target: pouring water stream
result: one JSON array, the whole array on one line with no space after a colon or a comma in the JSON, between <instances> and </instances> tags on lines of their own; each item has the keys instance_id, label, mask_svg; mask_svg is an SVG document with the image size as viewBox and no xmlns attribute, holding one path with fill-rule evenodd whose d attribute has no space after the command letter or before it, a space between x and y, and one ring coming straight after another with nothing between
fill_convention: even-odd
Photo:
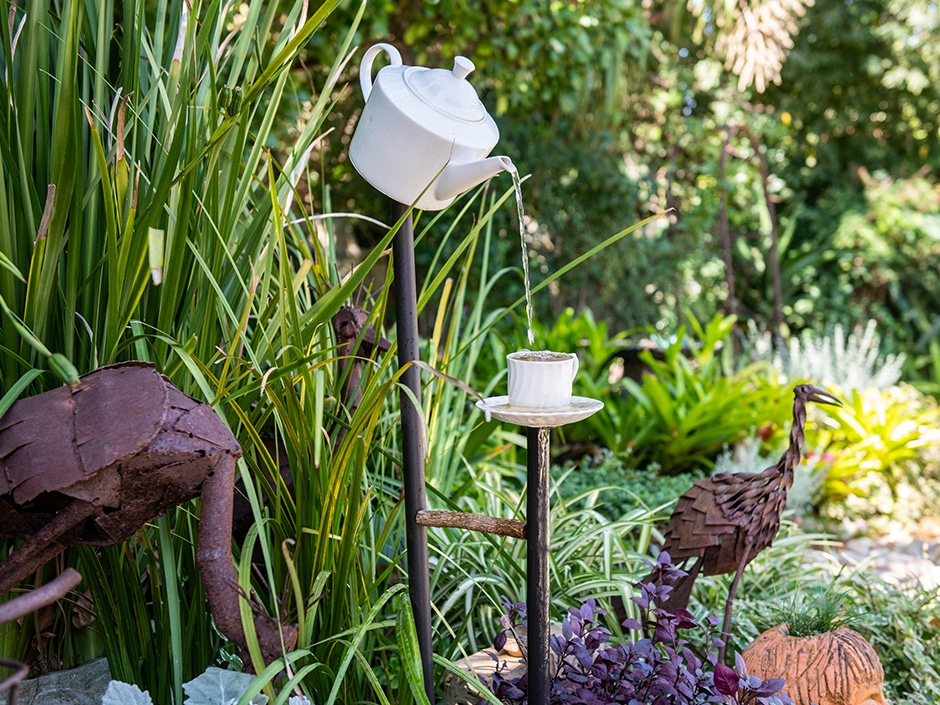
<instances>
[{"instance_id":1,"label":"pouring water stream","mask_svg":"<svg viewBox=\"0 0 940 705\"><path fill-rule=\"evenodd\" d=\"M519 229L522 258L526 304L527 328L527 338L530 346L534 346L535 341L533 324L534 312L530 280L529 258L526 234L522 196L521 179L517 168L511 164L506 169L512 176L515 193L517 214Z\"/></svg>"}]
</instances>

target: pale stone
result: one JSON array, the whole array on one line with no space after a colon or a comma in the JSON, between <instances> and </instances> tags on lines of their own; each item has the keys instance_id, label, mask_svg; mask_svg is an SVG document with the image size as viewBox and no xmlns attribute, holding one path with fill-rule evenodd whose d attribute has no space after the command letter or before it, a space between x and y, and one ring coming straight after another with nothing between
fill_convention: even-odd
<instances>
[{"instance_id":1,"label":"pale stone","mask_svg":"<svg viewBox=\"0 0 940 705\"><path fill-rule=\"evenodd\" d=\"M102 658L70 670L53 672L21 682L18 693L17 705L99 705L111 679L111 675L106 659ZM0 693L0 705L6 705L9 701L9 692Z\"/></svg>"}]
</instances>

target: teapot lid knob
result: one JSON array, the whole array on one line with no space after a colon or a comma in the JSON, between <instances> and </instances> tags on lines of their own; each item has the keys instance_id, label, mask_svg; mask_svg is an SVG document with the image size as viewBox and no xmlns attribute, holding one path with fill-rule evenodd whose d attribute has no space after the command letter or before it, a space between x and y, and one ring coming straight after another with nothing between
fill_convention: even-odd
<instances>
[{"instance_id":1,"label":"teapot lid knob","mask_svg":"<svg viewBox=\"0 0 940 705\"><path fill-rule=\"evenodd\" d=\"M454 61L454 67L451 74L458 80L463 80L474 70L475 66L471 60L462 56L457 56Z\"/></svg>"},{"instance_id":2,"label":"teapot lid knob","mask_svg":"<svg viewBox=\"0 0 940 705\"><path fill-rule=\"evenodd\" d=\"M474 63L465 57L459 56L455 59L453 69L428 69L421 67L407 67L404 73L404 82L418 98L450 119L473 123L485 121L487 114L473 87L466 78L469 73L474 70Z\"/></svg>"}]
</instances>

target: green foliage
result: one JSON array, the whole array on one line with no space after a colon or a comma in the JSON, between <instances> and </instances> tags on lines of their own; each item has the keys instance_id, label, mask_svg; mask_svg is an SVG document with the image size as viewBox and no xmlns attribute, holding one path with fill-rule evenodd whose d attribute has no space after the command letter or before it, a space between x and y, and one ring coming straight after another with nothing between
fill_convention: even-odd
<instances>
[{"instance_id":1,"label":"green foliage","mask_svg":"<svg viewBox=\"0 0 940 705\"><path fill-rule=\"evenodd\" d=\"M552 483L551 506L552 548L550 558L552 611L559 620L568 606L593 596L608 604L617 598L631 610L632 584L649 570L644 562L653 532L653 512L638 506L611 520L606 516L607 506L603 494L595 491L574 495L564 489L568 476L562 475ZM445 658L462 649L472 652L489 646L503 611L502 595L515 602L525 600L525 542L468 531L430 528L432 556L432 600L440 616L442 629L454 637L440 648ZM525 483L524 468L513 467L500 457L499 462L486 462L471 470L474 489L449 504L451 508L504 518L521 518L526 501L520 489Z\"/></svg>"},{"instance_id":2,"label":"green foliage","mask_svg":"<svg viewBox=\"0 0 940 705\"><path fill-rule=\"evenodd\" d=\"M554 124L528 118L515 120L509 115L501 121L500 150L510 155L522 174L532 174L522 187L529 235L533 281L538 282L602 240L611 230L656 210L643 201L638 176L628 174L622 153L629 148L622 136L610 131L596 131L579 138L572 135L573 123ZM681 242L659 236L667 226L665 219L634 233L566 276L549 294L535 299L537 318L550 321L572 306L579 312L592 308L610 327L625 328L660 324L662 307L648 287L661 288L681 275L674 262L683 255ZM514 245L517 239L514 213L505 219L505 238ZM516 247L508 249L508 262L518 258Z\"/></svg>"},{"instance_id":3,"label":"green foliage","mask_svg":"<svg viewBox=\"0 0 940 705\"><path fill-rule=\"evenodd\" d=\"M766 365L754 364L726 374L719 353L721 344L729 342L735 318L716 316L703 328L693 319L691 324L695 333L687 349L685 345L686 329L680 326L675 339L662 350L665 359L658 360L649 352L642 353L641 358L650 369L640 384L626 378L621 382L643 416L640 433L626 440L636 457L659 465L660 473L671 474L696 467L710 467L722 448L746 437L753 430L767 423L769 413L781 391L771 382Z\"/></svg>"},{"instance_id":4,"label":"green foliage","mask_svg":"<svg viewBox=\"0 0 940 705\"><path fill-rule=\"evenodd\" d=\"M213 364L244 351L247 321L274 321L272 345L288 310L272 317L268 295L282 294L281 305L291 300L279 276L287 273L286 242L281 238L280 209L292 187L291 175L324 115L324 103L276 177L263 151L287 83L286 69L331 8L327 3L301 20L300 2L278 19L290 30L262 50L248 40L275 27L276 8L251 3L238 41L224 43L233 16L220 14L217 4L178 1L151 8L144 3L70 4L27 12L6 2L10 22L2 25L4 94L8 108L0 125L4 145L0 175L0 248L5 256L0 278L4 325L0 333L0 387L23 395L56 385L53 376L34 374L63 354L81 371L128 357L153 360L186 391L214 403L240 437L249 459L262 429L246 430L228 406L232 367ZM66 564L79 563L99 618L87 635L71 635L65 619L55 627L66 647L61 659L70 666L80 657L108 653L114 676L145 686L160 702L182 702L181 683L205 669L217 656L220 642L205 608L195 562L195 524L188 506L141 530L140 540L130 545L66 553ZM216 97L223 83L246 83L240 113L220 110ZM301 351L338 302L325 300L298 339ZM294 354L254 349L256 370L277 360L289 369ZM328 276L310 282L326 295ZM243 479L254 489L248 469L242 464ZM296 249L315 258L306 245Z\"/></svg>"},{"instance_id":5,"label":"green foliage","mask_svg":"<svg viewBox=\"0 0 940 705\"><path fill-rule=\"evenodd\" d=\"M847 4L834 0L824 0L808 10L806 22L810 30L799 33L784 68L782 84L767 91L767 103L792 114L793 175L821 184L834 184L850 164L864 164L870 169L885 168L895 173L913 173L923 163L937 164L940 154L935 137L937 116L933 106L939 97L936 78L940 65L931 37L936 35L938 19L926 0L864 0ZM802 76L814 76L818 80L803 82Z\"/></svg>"},{"instance_id":6,"label":"green foliage","mask_svg":"<svg viewBox=\"0 0 940 705\"><path fill-rule=\"evenodd\" d=\"M0 181L0 295L6 304L0 359L4 399L52 386L56 380L34 373L51 359L36 345L67 355L81 372L129 356L152 361L186 392L211 403L243 445L238 474L254 525L236 549L245 618L259 608L299 623L298 653L291 657L297 685L323 703L382 697L379 676L383 640L395 640L396 622L385 619L397 589L388 587L399 558L381 554L397 524L398 485L386 448L398 448L396 423L385 407L397 389L391 356L363 364L362 402L353 410L341 402L342 378L330 333L330 320L381 260L399 225L392 226L352 274L340 279L329 249L322 246L314 222L294 195L307 164L307 151L329 110L330 78L295 142L278 163L266 152L299 50L333 7L250 3L223 14L217 4L179 1L152 8L146 3L65 4L61 13L12 11L0 30L6 50L4 85L10 109L0 127L5 145ZM113 676L146 688L160 703L183 702L182 684L215 662L231 661L206 609L195 559L197 524L192 503L140 529L139 539L122 546L66 551L64 564L79 564L98 618L87 632L74 633L65 614L53 628L65 663L106 652ZM4 653L17 656L27 648L31 622L3 627ZM382 329L386 285L371 300L375 329ZM219 102L224 86L243 85L241 104ZM46 183L56 185L48 222L40 220ZM250 667L263 670L258 645L249 634ZM258 685L275 694L269 683L284 667L283 662ZM19 31L14 54L11 33Z\"/></svg>"},{"instance_id":7,"label":"green foliage","mask_svg":"<svg viewBox=\"0 0 940 705\"><path fill-rule=\"evenodd\" d=\"M836 261L841 273L839 291L846 295L849 282L855 288L854 297L870 316L884 321L896 343L923 355L927 341L936 336L940 275L932 264L940 255L940 189L920 174L905 179L893 178L882 172L870 176L862 170L860 174L865 188L864 207L855 207L844 213L832 237L832 245L839 254Z\"/></svg>"},{"instance_id":8,"label":"green foliage","mask_svg":"<svg viewBox=\"0 0 940 705\"><path fill-rule=\"evenodd\" d=\"M474 83L483 91L497 114L510 113L520 116L536 113L550 119L565 116L584 122L619 117L626 81L648 58L650 31L639 5L608 0L539 3L531 1L469 3L444 0L433 3L409 3L376 2L370 5L358 42L391 41L407 48L406 63L445 67L458 54L468 55L475 63ZM311 48L326 64L333 58L330 33L316 39ZM338 27L347 26L357 7L351 2L337 13Z\"/></svg>"},{"instance_id":9,"label":"green foliage","mask_svg":"<svg viewBox=\"0 0 940 705\"><path fill-rule=\"evenodd\" d=\"M866 0L847 4L828 0L808 9L806 31L800 32L784 68L782 85L769 89L766 102L788 119L787 134L776 146L780 149L778 174L793 192L792 206L783 205L783 217L796 219L795 246L802 251L824 253L823 257L796 274L795 314L789 318L792 327L812 326L818 330L836 319L848 327L874 317L885 337L888 352L907 351L909 364L924 373L928 341L935 337L935 272L926 271L936 255L936 237L929 223L937 209L937 195L931 191L940 157L937 136L937 83L931 78L940 72L940 64L933 40L938 20L928 1Z\"/></svg>"},{"instance_id":10,"label":"green foliage","mask_svg":"<svg viewBox=\"0 0 940 705\"><path fill-rule=\"evenodd\" d=\"M669 219L611 250L613 257L598 259L552 292L551 305L540 300L540 313L590 305L597 316L620 328L649 324L666 331L679 322L686 307L707 318L727 303L720 209L726 203L736 312L772 328L777 301L771 255L771 231L776 230L784 326L790 330L821 329L832 320L849 326L873 316L880 320L890 352L908 351L910 363L929 376L928 344L937 334L925 298L938 287L913 285L910 293L892 283L894 271L908 282L931 258L910 258L903 247L884 265L832 240L836 224L868 213L858 166L899 179L915 173L927 184L937 180L920 166L939 166L937 109L940 58L931 40L938 21L929 0L819 1L809 7L790 51L778 85L740 90L727 59L729 29L742 19L735 3L664 3L650 8L615 2L554 2L546 5L520 0L510 3L371 3L357 41L362 46L385 39L405 49L406 62L446 67L455 54L467 54L479 65L471 80L498 121L503 137L498 150L512 157L529 179L525 194L539 260L550 272L595 241L607 221L632 221L652 210L676 209ZM385 205L351 171L344 157L344 132L321 154L336 180L329 185L332 202L381 212ZM310 45L308 56L332 57L335 36L357 10L351 1ZM493 242L501 266L518 262L511 214L505 213L506 236ZM353 115L362 105L354 89L337 106L342 115ZM360 239L371 243L374 232L359 231Z\"/></svg>"},{"instance_id":11,"label":"green foliage","mask_svg":"<svg viewBox=\"0 0 940 705\"><path fill-rule=\"evenodd\" d=\"M820 490L819 502L824 503L854 495L865 495L865 485L870 486L872 474L888 491L891 502L897 502L899 485L906 479L906 469L911 462L923 468L925 464L923 453L933 445L938 413L937 406L910 387L890 387L884 390L868 389L863 391L853 390L851 395L843 395L844 406L827 409L833 420L819 436L832 460ZM882 504L879 511L886 512L890 509Z\"/></svg>"},{"instance_id":12,"label":"green foliage","mask_svg":"<svg viewBox=\"0 0 940 705\"><path fill-rule=\"evenodd\" d=\"M917 582L896 586L865 575L858 575L856 580L842 584L849 590L855 604L867 614L857 628L874 647L885 670L885 694L889 702L904 705L928 705L940 700L940 597L936 588L928 588Z\"/></svg>"},{"instance_id":13,"label":"green foliage","mask_svg":"<svg viewBox=\"0 0 940 705\"><path fill-rule=\"evenodd\" d=\"M841 628L857 629L861 616L859 609L850 605L850 595L846 592L836 591L831 584L827 589L795 593L788 604L770 610L771 618L766 625L766 629L781 624L786 624L788 636L800 638L815 636Z\"/></svg>"},{"instance_id":14,"label":"green foliage","mask_svg":"<svg viewBox=\"0 0 940 705\"><path fill-rule=\"evenodd\" d=\"M252 50L247 38L273 27L275 8L247 13L241 40L218 52L232 18L219 13L214 4L174 2L156 12L130 2L116 11L113 2L92 9L72 2L63 13L13 13L5 32L20 29L15 52L6 55L6 89L13 110L4 125L3 205L0 248L10 260L0 272L0 295L9 310L6 320L18 320L53 352L65 354L82 371L128 356L128 324L136 318L167 331L175 326L180 338L206 356L231 330L215 331L206 316L241 285L234 266L259 257L269 229L273 203L265 190L254 188L255 170L264 171L264 141L270 133L287 81L287 68L330 8L329 2L301 24L299 5L281 19L296 31L292 37L284 32L265 57ZM3 367L4 388L42 359L15 326L3 326L3 343L9 360ZM326 105L322 106L272 186L283 200L290 188L290 173L314 136ZM219 108L217 94L225 82L248 84L240 112L232 116ZM196 288L192 278L208 267L217 273L219 287ZM239 228L245 228L236 255L225 251ZM4 33L4 46L12 48L12 37ZM122 18L114 32L115 12ZM166 356L165 344L155 351Z\"/></svg>"},{"instance_id":15,"label":"green foliage","mask_svg":"<svg viewBox=\"0 0 940 705\"><path fill-rule=\"evenodd\" d=\"M696 481L706 476L703 472L693 471L675 475L660 475L655 470L633 468L615 454L605 454L597 464L584 463L575 468L553 468L553 476L559 478L559 491L566 500L573 503L575 497L582 497L584 502L595 506L598 511L610 520L615 520L637 509L647 509L653 511L661 518L667 516L677 498Z\"/></svg>"},{"instance_id":16,"label":"green foliage","mask_svg":"<svg viewBox=\"0 0 940 705\"><path fill-rule=\"evenodd\" d=\"M922 375L931 375L930 345L937 337L937 273L932 265L940 252L940 192L922 172L909 177L891 176L884 172L869 173L859 168L859 183L846 183L830 189L820 199L808 228L817 231L820 246L827 253L824 259L799 277L795 299L802 302L800 324L826 331L835 321L849 330L867 320L877 322L883 353L906 352L907 366Z\"/></svg>"}]
</instances>

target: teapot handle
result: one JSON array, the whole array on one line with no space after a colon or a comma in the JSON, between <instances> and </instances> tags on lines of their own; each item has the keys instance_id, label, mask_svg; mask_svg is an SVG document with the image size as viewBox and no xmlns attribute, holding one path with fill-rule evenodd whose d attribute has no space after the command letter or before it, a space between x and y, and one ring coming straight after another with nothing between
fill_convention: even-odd
<instances>
[{"instance_id":1,"label":"teapot handle","mask_svg":"<svg viewBox=\"0 0 940 705\"><path fill-rule=\"evenodd\" d=\"M368 100L373 85L371 71L373 62L375 58L379 53L384 51L388 55L390 62L390 66L396 67L402 65L402 58L399 51L393 45L386 43L378 43L369 48L365 53L360 65L360 85L364 100Z\"/></svg>"}]
</instances>

